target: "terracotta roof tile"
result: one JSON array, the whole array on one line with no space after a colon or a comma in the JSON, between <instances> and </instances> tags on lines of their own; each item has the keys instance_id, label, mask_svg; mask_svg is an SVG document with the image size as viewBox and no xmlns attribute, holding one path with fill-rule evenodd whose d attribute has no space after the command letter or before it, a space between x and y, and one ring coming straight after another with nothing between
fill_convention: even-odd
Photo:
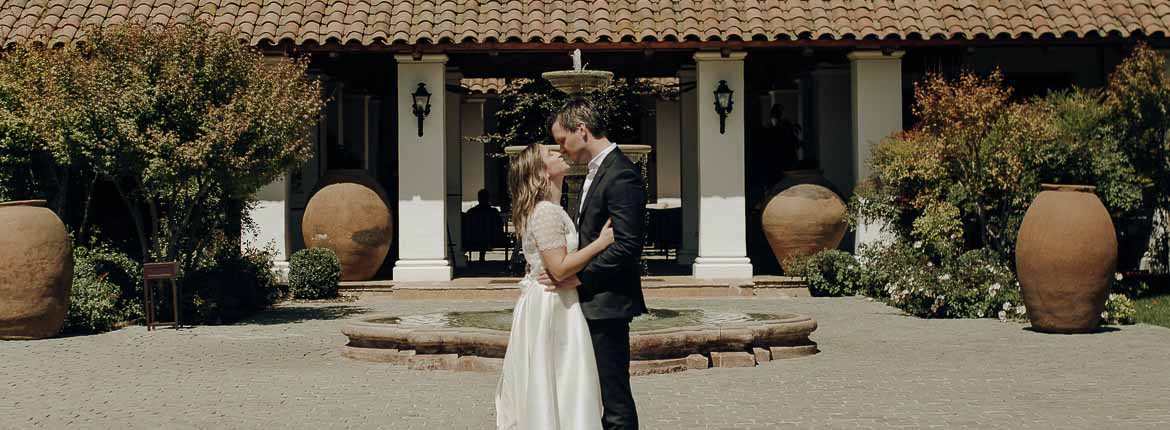
<instances>
[{"instance_id":1,"label":"terracotta roof tile","mask_svg":"<svg viewBox=\"0 0 1170 430\"><path fill-rule=\"evenodd\" d=\"M595 41L833 39L1022 37L1148 34L1166 36L1170 31L1170 2L1156 0L596 0L71 0L0 0L0 44L5 45L33 40L62 44L83 36L85 28L128 21L161 24L208 20L219 30L236 32L247 43L356 43L360 44L510 41Z\"/></svg>"}]
</instances>

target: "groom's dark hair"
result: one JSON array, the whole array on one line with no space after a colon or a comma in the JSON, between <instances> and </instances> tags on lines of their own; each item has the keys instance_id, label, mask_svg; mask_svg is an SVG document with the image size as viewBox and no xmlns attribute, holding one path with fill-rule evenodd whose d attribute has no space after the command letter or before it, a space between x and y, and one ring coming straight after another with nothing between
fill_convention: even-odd
<instances>
[{"instance_id":1,"label":"groom's dark hair","mask_svg":"<svg viewBox=\"0 0 1170 430\"><path fill-rule=\"evenodd\" d=\"M554 123L558 123L567 130L571 130L575 128L577 124L584 124L593 136L599 138L607 137L607 126L604 119L596 107L593 102L581 96L571 96L562 106L554 117L550 127Z\"/></svg>"}]
</instances>

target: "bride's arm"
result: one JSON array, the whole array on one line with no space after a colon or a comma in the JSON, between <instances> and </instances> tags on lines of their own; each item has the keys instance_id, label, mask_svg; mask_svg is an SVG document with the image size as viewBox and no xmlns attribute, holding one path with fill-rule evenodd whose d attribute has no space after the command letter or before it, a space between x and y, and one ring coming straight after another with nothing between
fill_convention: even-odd
<instances>
[{"instance_id":1,"label":"bride's arm","mask_svg":"<svg viewBox=\"0 0 1170 430\"><path fill-rule=\"evenodd\" d=\"M578 273L597 255L614 242L612 230L608 221L598 238L585 247L569 254L564 246L540 251L541 258L547 273L555 281L563 280Z\"/></svg>"}]
</instances>

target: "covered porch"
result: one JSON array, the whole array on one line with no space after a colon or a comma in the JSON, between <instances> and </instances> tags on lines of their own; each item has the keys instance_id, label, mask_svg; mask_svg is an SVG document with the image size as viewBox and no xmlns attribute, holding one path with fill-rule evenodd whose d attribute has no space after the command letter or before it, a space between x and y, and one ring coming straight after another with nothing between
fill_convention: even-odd
<instances>
[{"instance_id":1,"label":"covered porch","mask_svg":"<svg viewBox=\"0 0 1170 430\"><path fill-rule=\"evenodd\" d=\"M402 32L374 31L257 39L256 45L273 55L311 56L313 75L324 80L328 109L315 129L316 157L306 167L263 189L252 215L258 228L253 243L276 245L276 268L287 268L288 255L304 247L300 220L319 180L334 170L362 170L384 189L393 219L392 244L375 279L403 282L444 281L463 276L507 275L495 267L484 268L464 245L463 218L482 188L490 193L490 205L507 214L506 165L503 149L468 140L496 130L500 95L511 83L570 68L569 52L581 48L589 69L613 71L618 79L651 79L678 89L676 97L643 100L636 143L652 148L645 161L649 211L659 219L648 242L649 275L681 275L699 279L743 280L782 273L760 229L760 213L771 189L789 168L817 168L847 201L858 181L868 176L869 149L883 138L912 125L913 83L931 72L950 74L966 69L987 72L998 68L1021 97L1072 85L1098 87L1132 44L1147 37L1134 26L1076 28L1039 17L1025 24L991 30L977 20L950 30L906 24L884 29L853 30L843 24L811 32L797 15L742 31L730 8L705 31L680 30L665 24L641 29L584 15L565 30L544 30L541 12L511 21L504 31L469 19L462 30L424 25L429 14L402 14ZM880 238L879 227L861 223L840 245L848 251ZM732 93L732 110L723 118L714 108L714 92L722 82ZM414 112L414 93L421 87L430 92L430 111L420 119ZM873 22L872 12L851 9L848 22ZM514 250L498 246L487 260L513 258ZM611 30L576 28L591 21ZM671 8L679 18L694 11Z\"/></svg>"}]
</instances>

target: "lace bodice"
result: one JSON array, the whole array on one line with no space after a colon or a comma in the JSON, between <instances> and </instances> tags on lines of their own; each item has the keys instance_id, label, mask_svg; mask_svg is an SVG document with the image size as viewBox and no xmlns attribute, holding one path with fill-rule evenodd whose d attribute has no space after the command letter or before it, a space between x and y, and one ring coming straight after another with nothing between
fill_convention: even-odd
<instances>
[{"instance_id":1,"label":"lace bodice","mask_svg":"<svg viewBox=\"0 0 1170 430\"><path fill-rule=\"evenodd\" d=\"M532 215L528 218L522 240L522 248L528 267L527 274L534 278L544 271L543 263L539 251L561 247L565 247L568 253L576 251L578 247L578 236L574 223L567 213L559 205L546 201L540 201L535 207Z\"/></svg>"}]
</instances>

